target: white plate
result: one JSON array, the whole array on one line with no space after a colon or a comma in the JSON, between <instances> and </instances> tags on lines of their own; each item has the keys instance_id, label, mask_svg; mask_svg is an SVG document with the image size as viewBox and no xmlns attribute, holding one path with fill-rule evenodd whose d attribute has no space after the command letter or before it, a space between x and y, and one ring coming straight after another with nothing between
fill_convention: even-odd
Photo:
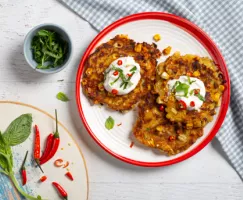
<instances>
[{"instance_id":1,"label":"white plate","mask_svg":"<svg viewBox=\"0 0 243 200\"><path fill-rule=\"evenodd\" d=\"M140 144L133 138L131 130L136 119L136 112L132 111L124 114L107 109L106 107L92 106L87 98L82 91L80 84L84 63L90 53L92 53L96 47L119 34L126 34L137 42L142 42L153 43L153 35L160 34L162 38L157 44L159 49L162 50L168 46L172 46L172 51L170 55L179 50L183 54L195 54L201 56L206 56L215 60L219 65L227 81L226 85L229 87L229 79L226 67L223 59L219 51L209 37L197 27L189 21L173 15L162 13L140 13L122 19L109 26L99 34L89 46L81 61L77 75L76 86L77 102L80 114L85 126L90 134L101 147L114 156L126 162L137 165L148 166L160 166L172 164L183 160L193 155L204 147L214 136L221 125L225 116L228 105L229 94L229 90L226 91L222 99L225 110L220 109L213 121L205 127L203 136L187 150L177 155L168 157L164 155L155 153L148 148ZM115 120L116 124L122 123L122 126L115 126L112 130L108 131L105 127L105 120L111 115ZM162 56L159 62L164 60L168 57ZM135 142L134 146L130 148L131 141Z\"/></svg>"}]
</instances>

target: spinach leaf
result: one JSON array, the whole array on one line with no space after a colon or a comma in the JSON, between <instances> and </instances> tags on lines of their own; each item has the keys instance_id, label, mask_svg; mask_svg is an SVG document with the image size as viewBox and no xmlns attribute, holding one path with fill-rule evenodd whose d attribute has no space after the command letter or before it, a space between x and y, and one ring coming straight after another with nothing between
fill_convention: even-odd
<instances>
[{"instance_id":1,"label":"spinach leaf","mask_svg":"<svg viewBox=\"0 0 243 200\"><path fill-rule=\"evenodd\" d=\"M66 94L62 93L64 92L59 92L56 96L57 99L61 101L65 102L69 101L69 99Z\"/></svg>"},{"instance_id":2,"label":"spinach leaf","mask_svg":"<svg viewBox=\"0 0 243 200\"><path fill-rule=\"evenodd\" d=\"M24 114L20 116L13 121L11 123L6 130L3 135L3 137L7 145L12 146L14 146L23 143L29 136L31 132L32 119L32 115L30 114Z\"/></svg>"},{"instance_id":3,"label":"spinach leaf","mask_svg":"<svg viewBox=\"0 0 243 200\"><path fill-rule=\"evenodd\" d=\"M105 125L106 129L111 130L114 126L115 122L113 118L110 116L106 119Z\"/></svg>"}]
</instances>

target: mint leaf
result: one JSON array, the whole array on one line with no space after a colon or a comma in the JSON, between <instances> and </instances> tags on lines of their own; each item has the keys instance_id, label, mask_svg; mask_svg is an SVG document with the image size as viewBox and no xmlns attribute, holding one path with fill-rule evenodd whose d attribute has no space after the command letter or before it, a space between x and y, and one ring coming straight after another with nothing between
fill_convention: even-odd
<instances>
[{"instance_id":1,"label":"mint leaf","mask_svg":"<svg viewBox=\"0 0 243 200\"><path fill-rule=\"evenodd\" d=\"M31 132L32 119L32 115L30 114L24 114L20 116L13 121L11 123L6 130L3 135L4 140L8 146L14 146L23 143L29 136Z\"/></svg>"},{"instance_id":2,"label":"mint leaf","mask_svg":"<svg viewBox=\"0 0 243 200\"><path fill-rule=\"evenodd\" d=\"M6 158L2 155L0 155L0 166L4 171L8 171L9 173L9 168L11 169L13 165L13 161L12 152L10 146L5 143L7 142L5 142L2 134L0 132L0 153L7 155L8 155L10 160L11 166L8 165L8 162Z\"/></svg>"},{"instance_id":3,"label":"mint leaf","mask_svg":"<svg viewBox=\"0 0 243 200\"><path fill-rule=\"evenodd\" d=\"M113 118L110 116L106 119L105 125L106 129L111 130L114 126L115 122Z\"/></svg>"},{"instance_id":4,"label":"mint leaf","mask_svg":"<svg viewBox=\"0 0 243 200\"><path fill-rule=\"evenodd\" d=\"M56 96L57 99L61 101L65 102L69 101L69 99L66 94L62 93L64 92L59 92Z\"/></svg>"}]
</instances>

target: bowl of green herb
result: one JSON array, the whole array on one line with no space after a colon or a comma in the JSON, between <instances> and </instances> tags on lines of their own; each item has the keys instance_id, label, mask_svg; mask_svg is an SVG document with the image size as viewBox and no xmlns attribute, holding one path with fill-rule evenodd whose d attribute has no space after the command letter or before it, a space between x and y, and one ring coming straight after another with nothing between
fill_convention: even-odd
<instances>
[{"instance_id":1,"label":"bowl of green herb","mask_svg":"<svg viewBox=\"0 0 243 200\"><path fill-rule=\"evenodd\" d=\"M42 24L33 28L26 36L24 43L24 53L27 63L34 69L39 72L48 74L55 73L60 71L66 67L70 59L72 51L72 45L71 40L67 33L64 29L59 26L52 24Z\"/></svg>"}]
</instances>

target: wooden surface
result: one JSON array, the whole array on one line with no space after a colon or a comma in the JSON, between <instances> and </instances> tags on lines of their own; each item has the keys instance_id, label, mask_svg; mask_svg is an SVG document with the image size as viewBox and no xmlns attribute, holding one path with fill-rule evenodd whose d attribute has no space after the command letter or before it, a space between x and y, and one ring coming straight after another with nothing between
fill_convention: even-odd
<instances>
[{"instance_id":1,"label":"wooden surface","mask_svg":"<svg viewBox=\"0 0 243 200\"><path fill-rule=\"evenodd\" d=\"M191 199L200 200L243 200L243 183L236 173L224 157L217 140L215 140L195 156L181 163L172 166L160 168L145 168L133 166L122 162L112 157L102 150L90 137L84 128L77 112L75 98L75 81L76 73L79 61L85 49L97 33L89 24L56 0L0 0L0 100L9 100L18 101L31 104L52 113L55 107L59 110L60 120L70 131L78 142L86 158L90 181L90 200L97 200L187 200ZM27 32L34 26L46 22L50 22L58 24L65 28L71 36L73 43L73 53L72 60L66 69L57 74L51 75L43 75L34 71L27 65L22 52L24 38ZM56 100L55 95L60 91L67 93L71 100L70 102L66 103ZM57 81L64 78L63 82Z\"/></svg>"}]
</instances>

